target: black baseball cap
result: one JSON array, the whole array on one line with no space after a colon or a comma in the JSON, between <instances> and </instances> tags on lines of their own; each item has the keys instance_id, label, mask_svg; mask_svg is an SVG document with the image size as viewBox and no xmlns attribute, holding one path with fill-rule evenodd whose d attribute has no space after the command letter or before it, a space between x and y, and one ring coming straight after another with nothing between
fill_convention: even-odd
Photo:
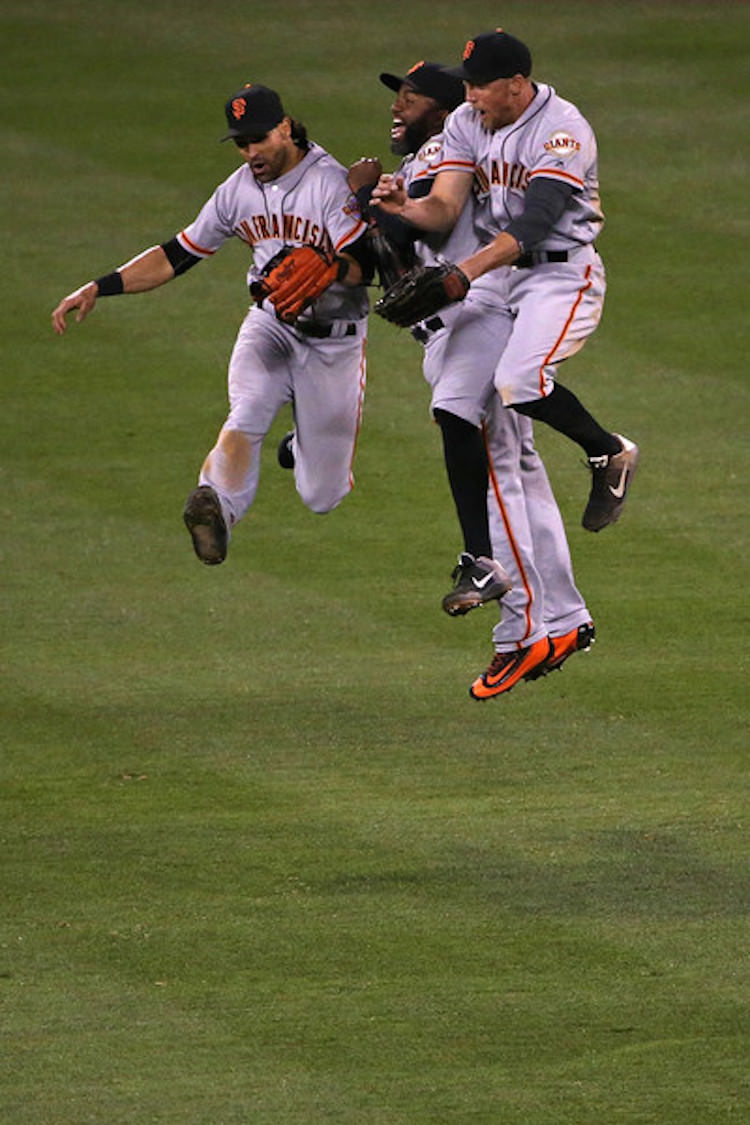
<instances>
[{"instance_id":1,"label":"black baseball cap","mask_svg":"<svg viewBox=\"0 0 750 1125\"><path fill-rule=\"evenodd\" d=\"M273 90L265 86L248 83L226 101L225 110L229 131L223 138L219 138L223 141L237 137L247 137L251 139L262 140L268 132L283 120L285 112L278 94Z\"/></svg>"},{"instance_id":2,"label":"black baseball cap","mask_svg":"<svg viewBox=\"0 0 750 1125\"><path fill-rule=\"evenodd\" d=\"M433 98L442 108L453 110L464 101L464 88L461 80L439 63L420 61L410 68L403 78L390 73L381 73L379 77L382 84L397 92L403 84L411 85L417 93Z\"/></svg>"},{"instance_id":3,"label":"black baseball cap","mask_svg":"<svg viewBox=\"0 0 750 1125\"><path fill-rule=\"evenodd\" d=\"M527 77L531 74L532 61L529 49L523 42L500 29L480 34L466 43L463 54L463 62L461 66L448 69L450 73L472 84L482 85L500 78L510 78L517 74Z\"/></svg>"}]
</instances>

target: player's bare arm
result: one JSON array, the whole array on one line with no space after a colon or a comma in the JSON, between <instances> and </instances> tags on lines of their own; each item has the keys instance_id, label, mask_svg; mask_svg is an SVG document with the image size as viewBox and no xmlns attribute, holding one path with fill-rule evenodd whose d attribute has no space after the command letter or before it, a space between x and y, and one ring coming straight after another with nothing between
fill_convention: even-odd
<instances>
[{"instance_id":1,"label":"player's bare arm","mask_svg":"<svg viewBox=\"0 0 750 1125\"><path fill-rule=\"evenodd\" d=\"M109 292L135 293L147 291L163 285L175 276L175 271L162 246L155 246L146 250L120 267L111 275L96 281L90 281L65 297L52 312L52 323L54 331L60 336L65 332L67 315L77 309L75 321L80 324L93 309L107 281L119 276L116 289L112 288Z\"/></svg>"},{"instance_id":2,"label":"player's bare arm","mask_svg":"<svg viewBox=\"0 0 750 1125\"><path fill-rule=\"evenodd\" d=\"M469 196L472 180L471 174L460 172L445 171L439 172L428 195L418 199L410 198L405 191L403 177L383 176L373 191L372 202L378 205L386 212L398 215L407 222L421 230L438 231L448 231L453 228Z\"/></svg>"},{"instance_id":3,"label":"player's bare arm","mask_svg":"<svg viewBox=\"0 0 750 1125\"><path fill-rule=\"evenodd\" d=\"M487 245L460 263L459 267L469 280L473 281L492 270L504 266L511 265L520 255L522 251L516 239L510 234L506 232L501 232Z\"/></svg>"}]
</instances>

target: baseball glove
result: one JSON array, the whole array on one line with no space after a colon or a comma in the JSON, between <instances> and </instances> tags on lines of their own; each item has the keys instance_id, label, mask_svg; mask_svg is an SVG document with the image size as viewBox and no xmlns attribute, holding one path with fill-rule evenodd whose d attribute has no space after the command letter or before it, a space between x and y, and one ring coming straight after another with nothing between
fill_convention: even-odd
<instances>
[{"instance_id":1,"label":"baseball glove","mask_svg":"<svg viewBox=\"0 0 750 1125\"><path fill-rule=\"evenodd\" d=\"M414 267L416 259L413 244L407 243L399 245L375 224L368 231L367 235L373 254L381 287L385 292L390 288L411 269Z\"/></svg>"},{"instance_id":2,"label":"baseball glove","mask_svg":"<svg viewBox=\"0 0 750 1125\"><path fill-rule=\"evenodd\" d=\"M284 246L266 265L260 279L251 283L249 291L259 305L266 299L273 305L277 318L288 324L293 325L302 311L321 295L346 270L346 262L339 258L331 258L322 250L316 247L305 245L300 247Z\"/></svg>"},{"instance_id":3,"label":"baseball glove","mask_svg":"<svg viewBox=\"0 0 750 1125\"><path fill-rule=\"evenodd\" d=\"M464 299L470 287L470 281L459 267L448 262L443 262L436 266L419 266L411 270L398 280L375 304L374 311L387 320L402 327L408 327L428 318L446 306Z\"/></svg>"}]
</instances>

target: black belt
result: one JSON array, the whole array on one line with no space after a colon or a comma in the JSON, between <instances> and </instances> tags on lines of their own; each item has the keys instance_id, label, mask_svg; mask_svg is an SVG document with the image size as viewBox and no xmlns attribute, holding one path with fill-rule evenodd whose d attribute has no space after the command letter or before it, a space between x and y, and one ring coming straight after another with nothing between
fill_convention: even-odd
<instances>
[{"instance_id":1,"label":"black belt","mask_svg":"<svg viewBox=\"0 0 750 1125\"><path fill-rule=\"evenodd\" d=\"M436 316L424 321L424 327L421 325L416 325L411 329L411 333L416 340L422 344L426 343L429 338L429 334L437 331L445 327L443 320L438 316Z\"/></svg>"},{"instance_id":2,"label":"black belt","mask_svg":"<svg viewBox=\"0 0 750 1125\"><path fill-rule=\"evenodd\" d=\"M555 263L567 262L569 257L568 251L560 250L561 251L553 250L549 251L540 251L526 252L514 261L512 264L515 268L531 268L537 265L550 262Z\"/></svg>"},{"instance_id":3,"label":"black belt","mask_svg":"<svg viewBox=\"0 0 750 1125\"><path fill-rule=\"evenodd\" d=\"M303 335L314 338L322 339L329 338L333 331L334 326L331 322L327 324L314 322L298 322L293 326L297 331ZM347 323L343 336L351 336L355 335L357 331L357 327L355 323Z\"/></svg>"}]
</instances>

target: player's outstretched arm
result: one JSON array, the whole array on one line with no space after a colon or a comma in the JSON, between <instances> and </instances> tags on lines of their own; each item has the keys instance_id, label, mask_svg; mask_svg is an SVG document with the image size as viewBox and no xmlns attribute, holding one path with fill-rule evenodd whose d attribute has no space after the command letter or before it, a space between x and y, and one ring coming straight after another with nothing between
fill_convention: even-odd
<instances>
[{"instance_id":1,"label":"player's outstretched arm","mask_svg":"<svg viewBox=\"0 0 750 1125\"><path fill-rule=\"evenodd\" d=\"M104 296L147 291L165 283L175 277L175 271L162 246L153 246L110 274L87 283L65 297L52 312L52 327L59 336L65 332L67 315L76 310L75 322L80 324L93 309L99 296Z\"/></svg>"},{"instance_id":2,"label":"player's outstretched arm","mask_svg":"<svg viewBox=\"0 0 750 1125\"><path fill-rule=\"evenodd\" d=\"M453 228L468 198L471 189L472 175L447 170L438 173L428 195L418 198L409 197L404 188L404 178L383 175L373 191L371 203L389 213L397 215L407 222L421 230L447 232Z\"/></svg>"}]
</instances>

